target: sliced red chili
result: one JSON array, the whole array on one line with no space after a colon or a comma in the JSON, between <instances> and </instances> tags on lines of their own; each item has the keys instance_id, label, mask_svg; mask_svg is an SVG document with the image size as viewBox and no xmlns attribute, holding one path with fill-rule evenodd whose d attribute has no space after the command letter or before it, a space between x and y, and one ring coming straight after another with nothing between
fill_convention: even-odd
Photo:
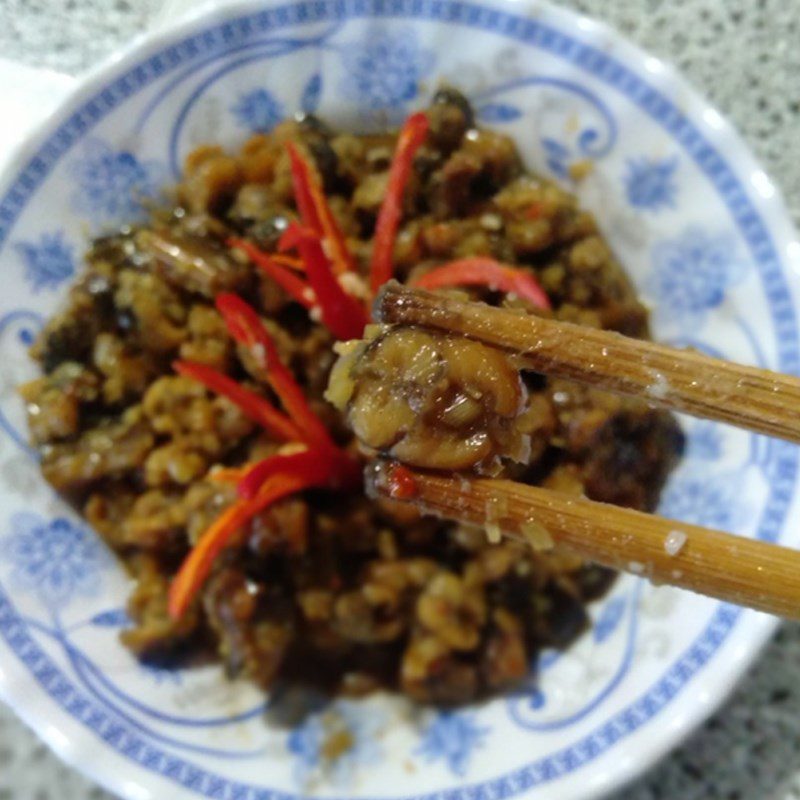
<instances>
[{"instance_id":1,"label":"sliced red chili","mask_svg":"<svg viewBox=\"0 0 800 800\"><path fill-rule=\"evenodd\" d=\"M183 615L206 580L216 559L239 530L254 516L278 500L291 494L311 488L346 488L359 480L360 472L356 461L340 450L333 454L327 449L322 451L312 450L269 458L249 470L252 474L256 467L260 468L260 482L255 492L242 497L222 513L206 531L184 561L171 584L168 600L168 609L171 617L176 620Z\"/></svg>"},{"instance_id":2,"label":"sliced red chili","mask_svg":"<svg viewBox=\"0 0 800 800\"><path fill-rule=\"evenodd\" d=\"M208 480L218 483L238 484L253 467L253 462L236 467L218 467L210 471L206 476Z\"/></svg>"},{"instance_id":3,"label":"sliced red chili","mask_svg":"<svg viewBox=\"0 0 800 800\"><path fill-rule=\"evenodd\" d=\"M292 221L279 239L278 248L283 251L296 249L300 252L311 287L324 324L339 339L359 338L369 320L367 314L356 299L346 293L332 271L329 260L325 253L319 236L311 227Z\"/></svg>"},{"instance_id":4,"label":"sliced red chili","mask_svg":"<svg viewBox=\"0 0 800 800\"><path fill-rule=\"evenodd\" d=\"M230 239L229 245L245 252L254 263L280 286L295 300L310 310L314 305L313 291L307 283L282 265L278 259L286 256L273 256L263 252L246 240L236 239Z\"/></svg>"},{"instance_id":5,"label":"sliced red chili","mask_svg":"<svg viewBox=\"0 0 800 800\"><path fill-rule=\"evenodd\" d=\"M168 599L168 610L172 619L179 619L186 612L197 592L201 589L211 570L216 559L235 535L252 517L283 497L314 486L324 485L328 477L299 470L295 472L289 471L274 475L263 485L255 497L248 499L240 499L223 512L209 527L184 561L171 584Z\"/></svg>"},{"instance_id":6,"label":"sliced red chili","mask_svg":"<svg viewBox=\"0 0 800 800\"><path fill-rule=\"evenodd\" d=\"M288 470L303 469L320 469L329 475L328 487L339 489L357 486L361 478L361 467L358 461L340 449L313 449L297 453L275 455L258 462L247 469L238 484L238 490L241 497L248 498L255 497L264 483L274 475Z\"/></svg>"},{"instance_id":7,"label":"sliced red chili","mask_svg":"<svg viewBox=\"0 0 800 800\"><path fill-rule=\"evenodd\" d=\"M275 408L263 397L243 387L237 382L220 372L206 365L195 362L181 360L173 362L173 368L180 374L198 381L211 390L226 397L239 407L246 416L263 427L276 438L282 441L296 441L303 440L302 433L293 421Z\"/></svg>"},{"instance_id":8,"label":"sliced red chili","mask_svg":"<svg viewBox=\"0 0 800 800\"><path fill-rule=\"evenodd\" d=\"M297 206L305 225L311 228L326 241L335 273L353 270L355 266L342 232L326 198L315 166L308 161L293 143L289 142L287 148L290 157L293 185Z\"/></svg>"},{"instance_id":9,"label":"sliced red chili","mask_svg":"<svg viewBox=\"0 0 800 800\"><path fill-rule=\"evenodd\" d=\"M303 391L288 368L282 362L275 343L255 310L238 296L230 293L222 293L216 297L216 307L221 313L231 335L240 343L248 347L260 362L268 382L280 399L286 411L301 434L300 439L313 446L334 448L334 444L325 426L310 406Z\"/></svg>"},{"instance_id":10,"label":"sliced red chili","mask_svg":"<svg viewBox=\"0 0 800 800\"><path fill-rule=\"evenodd\" d=\"M318 215L307 173L307 163L299 157L296 147L292 143L287 143L287 152L289 156L293 191L298 212L304 225L309 227L317 233L321 233L322 229L321 222Z\"/></svg>"},{"instance_id":11,"label":"sliced red chili","mask_svg":"<svg viewBox=\"0 0 800 800\"><path fill-rule=\"evenodd\" d=\"M324 252L319 238L305 231L299 238L297 246L305 265L308 278L319 306L323 322L336 338L344 340L361 338L365 327L369 320L366 312L358 300L345 292L334 275L329 262Z\"/></svg>"},{"instance_id":12,"label":"sliced red chili","mask_svg":"<svg viewBox=\"0 0 800 800\"><path fill-rule=\"evenodd\" d=\"M316 231L312 228L293 220L289 223L284 231L281 235L278 242L278 249L283 253L297 249L302 237L308 235L316 235Z\"/></svg>"},{"instance_id":13,"label":"sliced red chili","mask_svg":"<svg viewBox=\"0 0 800 800\"><path fill-rule=\"evenodd\" d=\"M387 189L377 218L371 263L371 288L374 293L393 276L393 250L401 216L405 191L412 168L414 156L428 134L429 123L425 113L412 114L405 122L400 132L394 156L391 164Z\"/></svg>"},{"instance_id":14,"label":"sliced red chili","mask_svg":"<svg viewBox=\"0 0 800 800\"><path fill-rule=\"evenodd\" d=\"M458 286L484 286L494 291L513 293L529 302L537 308L547 310L551 308L551 304L546 293L534 276L521 269L506 265L486 257L473 257L450 262L434 269L412 282L414 286L427 289L433 289Z\"/></svg>"},{"instance_id":15,"label":"sliced red chili","mask_svg":"<svg viewBox=\"0 0 800 800\"><path fill-rule=\"evenodd\" d=\"M269 257L275 262L281 265L297 272L305 272L305 267L301 259L283 254L270 254Z\"/></svg>"}]
</instances>

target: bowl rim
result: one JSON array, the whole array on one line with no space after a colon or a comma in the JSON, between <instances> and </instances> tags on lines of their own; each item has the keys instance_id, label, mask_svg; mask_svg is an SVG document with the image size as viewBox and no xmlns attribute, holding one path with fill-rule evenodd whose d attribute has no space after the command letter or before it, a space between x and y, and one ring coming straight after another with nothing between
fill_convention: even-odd
<instances>
[{"instance_id":1,"label":"bowl rim","mask_svg":"<svg viewBox=\"0 0 800 800\"><path fill-rule=\"evenodd\" d=\"M764 217L769 219L770 227L797 245L781 259L794 308L798 308L796 276L800 274L800 247L780 189L771 183L739 133L673 66L652 56L608 24L543 0L475 0L476 5L504 9L515 15L523 13L543 21L552 20L560 28L577 25L582 36L613 44L616 53L644 68L663 93L680 89L681 100L688 109L687 116L701 116L717 148L737 150L737 171L766 179L771 190L759 198ZM207 0L179 17L138 35L76 80L57 104L11 152L0 172L0 197L5 196L15 177L26 169L30 161L59 124L86 100L95 96L107 84L110 77L141 61L146 51L163 49L182 40L195 30L281 4L281 0L233 0L223 3ZM617 764L612 778L595 786L586 786L585 800L605 796L637 779L681 743L724 703L750 666L756 661L781 621L756 612L744 611L748 624L746 640L740 642L726 660L716 660L714 690L699 697L694 712L683 717L636 759ZM90 758L86 743L69 741L54 727L41 728L37 701L21 706L14 703L14 682L0 664L0 697L65 763L113 791L132 797L152 796L149 788L138 784L121 789L121 781L97 759ZM6 243L6 235L16 219L0 220L0 252ZM304 0L292 0L285 5L296 5Z\"/></svg>"}]
</instances>

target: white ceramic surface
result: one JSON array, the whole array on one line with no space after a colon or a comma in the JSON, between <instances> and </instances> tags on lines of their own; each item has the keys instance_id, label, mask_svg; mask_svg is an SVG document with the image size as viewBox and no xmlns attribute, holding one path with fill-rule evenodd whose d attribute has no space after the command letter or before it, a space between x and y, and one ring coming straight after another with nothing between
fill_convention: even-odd
<instances>
[{"instance_id":1,"label":"white ceramic surface","mask_svg":"<svg viewBox=\"0 0 800 800\"><path fill-rule=\"evenodd\" d=\"M481 122L512 133L530 165L566 181L573 162L592 161L592 173L577 187L643 293L653 302L657 338L789 372L799 372L796 289L799 247L775 189L725 122L660 61L648 57L600 25L539 3L468 3L451 0L348 0L277 5L251 3L208 12L139 44L92 75L27 144L0 182L0 267L5 278L0 317L0 692L60 755L124 797L288 798L310 794L338 798L521 797L554 800L595 797L640 773L722 701L775 625L768 617L626 578L593 611L595 626L568 653L544 653L529 686L508 697L451 714L420 710L383 696L316 709L292 729L265 720L262 698L248 685L226 683L217 669L167 674L140 667L117 642L127 581L96 538L44 484L24 442L23 415L13 387L34 372L24 349L73 276L88 236L138 215L138 200L174 178L183 155L198 142L213 140L233 145L297 109L314 110L336 125L356 129L385 125L425 102L440 79L456 84L472 99ZM663 513L769 540L798 544L797 451L791 445L688 420L689 450L664 495ZM348 727L356 745L333 764L319 757L329 725Z\"/></svg>"}]
</instances>

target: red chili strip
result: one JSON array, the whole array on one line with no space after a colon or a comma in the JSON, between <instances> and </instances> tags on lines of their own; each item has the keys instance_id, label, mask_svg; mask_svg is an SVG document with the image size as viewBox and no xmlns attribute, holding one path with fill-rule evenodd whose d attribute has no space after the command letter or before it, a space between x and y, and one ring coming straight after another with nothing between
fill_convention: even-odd
<instances>
[{"instance_id":1,"label":"red chili strip","mask_svg":"<svg viewBox=\"0 0 800 800\"><path fill-rule=\"evenodd\" d=\"M307 160L293 143L289 142L287 148L290 157L293 186L297 205L305 225L311 228L326 241L333 266L334 274L353 270L355 265L342 232L326 198L315 166Z\"/></svg>"},{"instance_id":2,"label":"red chili strip","mask_svg":"<svg viewBox=\"0 0 800 800\"><path fill-rule=\"evenodd\" d=\"M218 467L210 471L206 476L208 480L218 483L238 484L255 465L254 463L249 463L236 467Z\"/></svg>"},{"instance_id":3,"label":"red chili strip","mask_svg":"<svg viewBox=\"0 0 800 800\"><path fill-rule=\"evenodd\" d=\"M360 470L356 461L340 451L333 458L330 451L309 450L299 453L273 457L252 468L261 466L261 483L252 496L242 497L222 513L209 527L184 561L171 584L168 600L169 615L178 620L185 612L209 575L215 560L239 530L254 516L275 502L291 494L311 488L346 488L360 481Z\"/></svg>"},{"instance_id":4,"label":"red chili strip","mask_svg":"<svg viewBox=\"0 0 800 800\"><path fill-rule=\"evenodd\" d=\"M170 617L177 620L182 617L205 582L216 559L237 532L254 516L275 502L284 497L314 486L324 486L329 476L313 471L306 472L305 464L293 470L273 475L261 488L255 497L248 499L240 499L222 513L209 527L184 561L171 584L168 599L168 609Z\"/></svg>"},{"instance_id":5,"label":"red chili strip","mask_svg":"<svg viewBox=\"0 0 800 800\"><path fill-rule=\"evenodd\" d=\"M361 338L365 327L369 320L366 312L358 300L345 292L334 275L319 238L305 231L299 239L298 248L306 267L306 272L321 312L322 320L337 339L344 340Z\"/></svg>"},{"instance_id":6,"label":"red chili strip","mask_svg":"<svg viewBox=\"0 0 800 800\"><path fill-rule=\"evenodd\" d=\"M303 440L302 432L292 420L272 406L265 398L243 387L237 382L220 372L206 365L189 361L175 361L172 366L178 373L202 383L207 388L226 397L239 407L244 414L278 439L284 441L298 441Z\"/></svg>"},{"instance_id":7,"label":"red chili strip","mask_svg":"<svg viewBox=\"0 0 800 800\"><path fill-rule=\"evenodd\" d=\"M281 265L297 272L305 272L305 267L301 260L301 259L283 254L270 254L269 256L272 260Z\"/></svg>"},{"instance_id":8,"label":"red chili strip","mask_svg":"<svg viewBox=\"0 0 800 800\"><path fill-rule=\"evenodd\" d=\"M450 262L434 269L414 281L412 285L426 289L433 289L458 286L485 286L491 290L513 293L529 302L536 307L545 310L551 309L551 305L547 294L533 275L518 268L506 265L487 257L473 257Z\"/></svg>"},{"instance_id":9,"label":"red chili strip","mask_svg":"<svg viewBox=\"0 0 800 800\"><path fill-rule=\"evenodd\" d=\"M280 399L286 411L301 434L301 440L312 446L334 448L334 444L325 426L310 406L303 391L288 368L283 363L274 342L257 313L251 306L236 295L229 293L222 293L216 297L216 307L221 313L231 335L240 343L248 347L261 363L268 382Z\"/></svg>"},{"instance_id":10,"label":"red chili strip","mask_svg":"<svg viewBox=\"0 0 800 800\"><path fill-rule=\"evenodd\" d=\"M238 485L239 496L247 499L255 497L268 479L277 474L288 470L320 468L328 472L330 488L342 489L357 486L361 478L361 467L358 461L340 449L313 449L286 455L279 454L265 459L251 466L242 477Z\"/></svg>"},{"instance_id":11,"label":"red chili strip","mask_svg":"<svg viewBox=\"0 0 800 800\"><path fill-rule=\"evenodd\" d=\"M278 250L282 253L297 249L302 238L306 235L315 235L316 233L314 229L294 220L289 222L286 228L279 238L278 245ZM304 263L302 268L306 269Z\"/></svg>"},{"instance_id":12,"label":"red chili strip","mask_svg":"<svg viewBox=\"0 0 800 800\"><path fill-rule=\"evenodd\" d=\"M397 231L402 214L403 201L415 154L426 138L429 127L428 119L424 113L419 112L408 117L400 132L394 156L391 164L387 189L377 218L371 263L371 289L374 294L393 276L393 252Z\"/></svg>"},{"instance_id":13,"label":"red chili strip","mask_svg":"<svg viewBox=\"0 0 800 800\"><path fill-rule=\"evenodd\" d=\"M278 243L278 247L281 251L297 249L300 251L307 275L324 323L338 339L360 338L364 327L369 321L367 314L356 299L347 294L333 274L329 260L322 247L320 238L312 228L293 221L287 226Z\"/></svg>"},{"instance_id":14,"label":"red chili strip","mask_svg":"<svg viewBox=\"0 0 800 800\"><path fill-rule=\"evenodd\" d=\"M287 269L279 262L277 258L286 258L281 256L275 257L263 252L246 240L236 239L229 239L229 245L246 253L250 259L254 263L280 286L295 300L309 310L314 306L313 293L309 285L303 280Z\"/></svg>"},{"instance_id":15,"label":"red chili strip","mask_svg":"<svg viewBox=\"0 0 800 800\"><path fill-rule=\"evenodd\" d=\"M292 183L296 206L303 224L320 235L323 229L317 211L307 173L307 162L301 159L295 146L289 143L287 149L289 155Z\"/></svg>"}]
</instances>

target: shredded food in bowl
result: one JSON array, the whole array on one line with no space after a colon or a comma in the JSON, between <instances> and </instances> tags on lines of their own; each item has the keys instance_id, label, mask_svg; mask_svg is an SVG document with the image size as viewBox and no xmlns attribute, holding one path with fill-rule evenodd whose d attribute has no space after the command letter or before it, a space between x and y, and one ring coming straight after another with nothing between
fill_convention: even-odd
<instances>
[{"instance_id":1,"label":"shredded food in bowl","mask_svg":"<svg viewBox=\"0 0 800 800\"><path fill-rule=\"evenodd\" d=\"M425 703L458 704L511 687L525 677L539 647L568 645L587 624L586 605L607 590L611 573L549 548L547 531L532 528L533 548L497 539L502 512L490 533L423 516L402 504L365 498L361 470L371 450L358 443L349 424L375 449L447 469L483 471L631 507L651 510L683 443L674 418L641 402L522 372L489 347L409 329L385 332L370 326L370 298L389 278L638 337L647 337L647 314L591 218L568 192L524 169L511 139L476 126L468 103L457 91L444 88L426 112L412 115L398 133L359 135L333 132L316 117L298 117L249 139L235 155L209 144L188 156L182 181L146 221L95 240L65 306L47 324L32 350L43 376L22 387L32 441L41 453L43 476L70 500L117 553L135 581L123 643L143 660L169 665L216 657L231 675L245 675L267 689L279 682L313 683L330 691L360 694L385 686ZM338 349L343 361L324 399ZM399 395L390 387L401 370L406 377ZM368 347L343 343L367 337Z\"/></svg>"}]
</instances>

